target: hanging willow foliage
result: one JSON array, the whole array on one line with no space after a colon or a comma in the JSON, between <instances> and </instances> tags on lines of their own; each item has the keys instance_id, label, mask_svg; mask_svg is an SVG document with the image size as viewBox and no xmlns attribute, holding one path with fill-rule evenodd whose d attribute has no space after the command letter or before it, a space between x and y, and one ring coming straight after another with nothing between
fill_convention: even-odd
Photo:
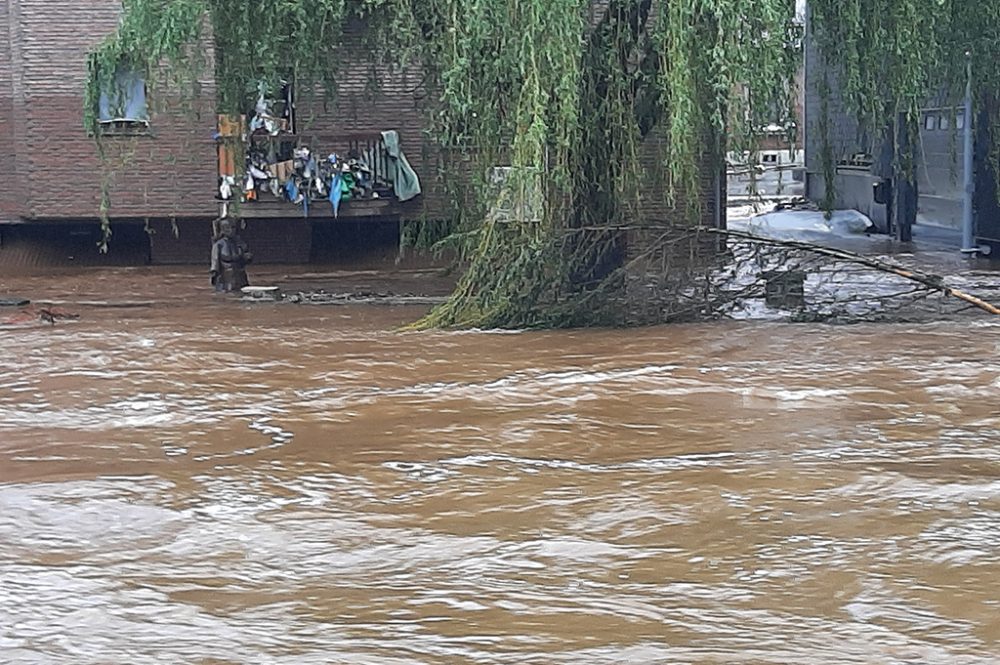
<instances>
[{"instance_id":1,"label":"hanging willow foliage","mask_svg":"<svg viewBox=\"0 0 1000 665\"><path fill-rule=\"evenodd\" d=\"M966 52L973 57L974 88L978 104L1000 91L1000 72L995 65L1000 53L1000 3L963 0L809 0L814 32L821 46L840 76L842 94L849 107L871 127L877 128L896 113L914 113L931 98L942 96L959 103L964 95L966 79Z\"/></svg>"},{"instance_id":2,"label":"hanging willow foliage","mask_svg":"<svg viewBox=\"0 0 1000 665\"><path fill-rule=\"evenodd\" d=\"M360 18L369 26L370 53L386 54L387 65L422 67L426 76L428 123L448 162L461 165L455 199L463 213L451 242L460 250L465 269L453 296L418 325L430 326L552 326L614 321L593 310L593 283L611 275L622 248L611 234L573 231L621 225L642 214L642 203L661 192L678 211L675 221L697 222L705 205L701 183L720 172L727 152L752 151L761 126L792 118L792 83L800 56L793 0L285 0L261 4L227 0L125 0L121 28L92 53L86 101L87 126L96 131L96 101L122 59L139 64L148 72L170 70L172 85L194 84L203 66L203 44L214 44L217 103L221 112L243 109L262 81L272 89L292 73L298 90L334 96L345 21ZM661 169L643 167L643 145L655 138ZM498 198L509 203L505 213L489 207ZM499 183L488 168L507 166ZM650 183L651 170L661 174L661 183Z\"/></svg>"},{"instance_id":3,"label":"hanging willow foliage","mask_svg":"<svg viewBox=\"0 0 1000 665\"><path fill-rule=\"evenodd\" d=\"M959 107L963 105L967 76L966 63L972 62L975 113L981 121L994 125L1000 117L997 97L1000 92L1000 71L995 64L1000 56L1000 3L963 0L809 0L813 33L831 71L835 76L846 108L855 113L862 127L877 137L898 122L907 136L895 154L896 165L908 173L916 162L914 151L919 149L920 108L929 106ZM1000 152L1000 132L994 132L991 138L995 164ZM825 154L822 159L828 164L834 157ZM826 98L831 92L826 88L822 93Z\"/></svg>"}]
</instances>

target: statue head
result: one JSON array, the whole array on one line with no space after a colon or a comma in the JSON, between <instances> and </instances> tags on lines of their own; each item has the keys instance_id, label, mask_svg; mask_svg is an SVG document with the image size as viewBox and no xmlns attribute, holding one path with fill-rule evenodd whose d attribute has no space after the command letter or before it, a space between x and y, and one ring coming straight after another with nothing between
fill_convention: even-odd
<instances>
[{"instance_id":1,"label":"statue head","mask_svg":"<svg viewBox=\"0 0 1000 665\"><path fill-rule=\"evenodd\" d=\"M219 229L220 235L224 237L231 238L235 233L235 227L233 223L230 219L222 219L219 224Z\"/></svg>"}]
</instances>

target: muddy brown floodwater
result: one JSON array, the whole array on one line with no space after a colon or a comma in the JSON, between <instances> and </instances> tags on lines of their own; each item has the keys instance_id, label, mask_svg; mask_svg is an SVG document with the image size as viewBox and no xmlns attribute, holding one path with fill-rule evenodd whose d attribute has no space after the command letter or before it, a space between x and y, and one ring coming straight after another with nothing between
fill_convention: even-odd
<instances>
[{"instance_id":1,"label":"muddy brown floodwater","mask_svg":"<svg viewBox=\"0 0 1000 665\"><path fill-rule=\"evenodd\" d=\"M0 328L0 662L41 664L416 663L998 663L1000 652L1000 326L986 318L939 324L834 326L727 323L632 330L510 333L393 332L423 311L415 308L248 305L209 295L204 274L103 269L52 279L5 279L4 291L71 302L96 298L154 298L155 306L126 309L79 307L80 321Z\"/></svg>"}]
</instances>

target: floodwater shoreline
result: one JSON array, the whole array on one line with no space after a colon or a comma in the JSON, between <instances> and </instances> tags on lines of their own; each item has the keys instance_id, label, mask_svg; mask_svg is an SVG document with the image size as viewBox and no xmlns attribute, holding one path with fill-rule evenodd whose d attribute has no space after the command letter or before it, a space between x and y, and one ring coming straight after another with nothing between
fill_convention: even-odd
<instances>
[{"instance_id":1,"label":"floodwater shoreline","mask_svg":"<svg viewBox=\"0 0 1000 665\"><path fill-rule=\"evenodd\" d=\"M203 270L107 269L0 280L0 290L63 302L153 301L152 307L81 307L79 320L0 329L0 646L4 660L29 665L102 665L108 662L320 663L341 662L443 663L792 662L804 665L935 662L986 665L1000 649L1000 540L1000 416L998 410L1000 322L990 319L840 327L753 321L724 321L630 329L396 332L428 311L426 306L295 306L214 295ZM256 283L347 290L448 291L441 275L313 274L283 267L251 275Z\"/></svg>"}]
</instances>

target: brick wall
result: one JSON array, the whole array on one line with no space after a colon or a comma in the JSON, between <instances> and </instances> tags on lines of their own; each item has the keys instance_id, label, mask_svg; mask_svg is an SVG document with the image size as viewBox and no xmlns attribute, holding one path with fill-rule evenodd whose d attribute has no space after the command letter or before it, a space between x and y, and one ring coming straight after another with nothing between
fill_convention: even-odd
<instances>
[{"instance_id":1,"label":"brick wall","mask_svg":"<svg viewBox=\"0 0 1000 665\"><path fill-rule=\"evenodd\" d=\"M14 50L19 44L16 38L15 8L10 0L0 0L0 155L4 155L5 186L0 187L0 222L12 220L17 217L21 210L16 192L22 188L19 178L17 154L14 148L15 144L14 106L15 94L15 81Z\"/></svg>"},{"instance_id":2,"label":"brick wall","mask_svg":"<svg viewBox=\"0 0 1000 665\"><path fill-rule=\"evenodd\" d=\"M666 139L662 129L655 129L644 142L640 154L645 173L643 184L644 195L639 210L641 224L647 228L629 230L623 234L625 273L620 296L624 299L623 324L653 324L671 320L690 318L693 313L686 310L677 294L695 284L706 269L717 261L724 243L718 235L686 231L684 227L693 224L708 227L725 227L726 184L722 167L714 171L707 153L703 156L699 181L700 213L697 220L688 220L683 209L689 200L690 192L677 191L674 206L668 201L664 184L669 166L663 163L662 156Z\"/></svg>"},{"instance_id":3,"label":"brick wall","mask_svg":"<svg viewBox=\"0 0 1000 665\"><path fill-rule=\"evenodd\" d=\"M677 191L674 206L668 200L666 185L668 165L664 163L663 157L666 147L666 138L661 128L655 128L640 145L640 163L643 171L641 185L639 213L644 220L679 222L684 221L683 214L678 209L686 205L688 197L683 191ZM702 159L698 194L702 203L701 213L698 223L707 226L725 226L726 189L722 164L718 172L713 171L707 152ZM709 146L709 139L705 140L705 146Z\"/></svg>"},{"instance_id":4,"label":"brick wall","mask_svg":"<svg viewBox=\"0 0 1000 665\"><path fill-rule=\"evenodd\" d=\"M0 187L0 222L6 216L41 221L97 221L103 172L95 144L82 127L82 104L87 52L118 27L120 0L70 0L61 4L45 0L0 0L0 150L15 157L7 166L8 186ZM104 136L111 159L124 165L114 171L111 218L139 223L148 218L158 231L169 231L171 218L178 220L182 237L189 228L199 247L208 245L203 225L217 214L216 190L214 80L208 75L193 110L180 107L155 87L150 91L151 130L137 136ZM345 53L359 55L340 64L337 97L329 106L320 99L298 99L297 109L298 133L324 138L314 146L321 154L347 151L339 135L398 130L402 147L421 180L424 194L405 216L410 219L447 217L450 208L439 182L437 147L425 136L426 120L421 102L427 95L419 69L379 72L379 90L372 88L372 65L362 44L363 24L352 23L347 28ZM306 224L291 220L250 220L258 252L280 261L309 258ZM162 233L154 237L153 262L189 261L203 251L184 241L173 242ZM664 220L674 216L656 184L649 184L642 215ZM648 172L660 174L663 168L654 138L643 158ZM716 202L713 180L707 175L705 201ZM718 207L706 207L706 224L716 220Z\"/></svg>"},{"instance_id":5,"label":"brick wall","mask_svg":"<svg viewBox=\"0 0 1000 665\"><path fill-rule=\"evenodd\" d=\"M334 152L346 154L346 143L336 137L361 133L377 134L384 130L396 130L399 134L402 149L420 179L423 192L418 205L409 206L403 214L406 219L434 218L439 219L448 215L449 205L438 181L437 170L439 162L437 144L425 135L428 124L422 100L428 95L422 72L417 66L393 72L385 68L375 69L367 57L367 51L363 44L364 24L352 20L346 27L344 38L344 59L339 65L336 98L328 105L320 98L302 98L296 103L297 133L333 140L319 140L314 147L322 156Z\"/></svg>"},{"instance_id":6,"label":"brick wall","mask_svg":"<svg viewBox=\"0 0 1000 665\"><path fill-rule=\"evenodd\" d=\"M15 77L12 94L1 93L13 107L15 137L14 148L21 185L16 193L22 216L31 219L93 219L98 216L102 173L95 143L84 131L82 114L87 51L117 28L121 4L116 0L78 0L56 4L47 0L5 0ZM208 80L193 108L205 111L200 117L182 109L166 109L176 101L150 91L151 123L149 134L131 137L105 137L109 152L114 158L133 152L129 165L116 174L112 191L112 217L214 216L216 207L211 197L216 181L216 166L211 135L214 125L212 80Z\"/></svg>"},{"instance_id":7,"label":"brick wall","mask_svg":"<svg viewBox=\"0 0 1000 665\"><path fill-rule=\"evenodd\" d=\"M121 7L117 0L77 0L56 4L45 0L0 0L0 23L4 28L0 49L0 143L5 153L16 155L17 173L25 176L16 193L5 187L0 199L0 213L38 219L97 218L102 174L94 140L86 135L81 119L87 51L116 28ZM218 209L213 197L216 185L214 82L208 77L192 109L181 107L161 89L150 90L150 130L137 136L104 136L111 162L125 165L113 171L112 218L173 217L213 217ZM343 63L336 102L327 108L322 99L301 99L297 108L300 132L326 136L397 129L405 152L420 177L425 193L421 205L412 207L409 217L444 216L444 200L435 186L437 158L432 146L424 137L425 120L421 109L422 77L419 71L380 72L380 90L373 94L370 64L361 45L363 27L356 23L349 27L345 52L362 55L356 60ZM329 152L346 150L330 141Z\"/></svg>"}]
</instances>

